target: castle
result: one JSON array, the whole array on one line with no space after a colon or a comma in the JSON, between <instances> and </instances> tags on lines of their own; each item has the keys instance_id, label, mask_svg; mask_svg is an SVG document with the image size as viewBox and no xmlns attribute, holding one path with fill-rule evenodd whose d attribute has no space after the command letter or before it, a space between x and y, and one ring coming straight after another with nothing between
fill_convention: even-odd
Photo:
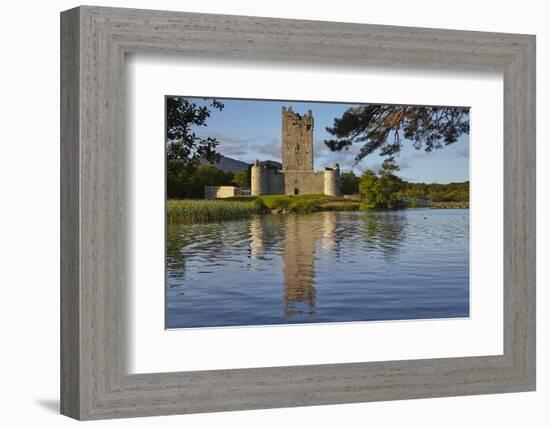
<instances>
[{"instance_id":1,"label":"castle","mask_svg":"<svg viewBox=\"0 0 550 427\"><path fill-rule=\"evenodd\" d=\"M274 194L296 195L305 194L323 194L333 196L340 196L340 174L339 165L335 164L332 168L326 168L322 171L315 172L313 168L313 128L314 122L311 110L306 114L301 115L293 111L292 107L286 108L282 106L282 169L280 170L257 160L251 168L251 196Z\"/></svg>"}]
</instances>

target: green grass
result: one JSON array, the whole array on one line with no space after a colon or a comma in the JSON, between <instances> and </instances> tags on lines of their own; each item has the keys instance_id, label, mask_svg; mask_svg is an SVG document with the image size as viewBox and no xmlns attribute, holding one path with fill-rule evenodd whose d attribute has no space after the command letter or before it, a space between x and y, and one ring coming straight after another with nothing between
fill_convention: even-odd
<instances>
[{"instance_id":1,"label":"green grass","mask_svg":"<svg viewBox=\"0 0 550 427\"><path fill-rule=\"evenodd\" d=\"M271 212L305 214L323 211L353 211L361 209L361 204L358 200L321 195L298 195L294 196L280 195L251 196L241 196L224 199L210 200L187 199L181 200L167 200L167 222L172 223L204 223L225 220L248 218L255 214L262 214ZM468 208L468 202L432 202L429 207L442 209L459 208Z\"/></svg>"},{"instance_id":2,"label":"green grass","mask_svg":"<svg viewBox=\"0 0 550 427\"><path fill-rule=\"evenodd\" d=\"M275 211L280 212L304 214L322 211L350 211L359 209L359 204L356 200L320 195L299 195L295 196L279 195L267 195L265 196L239 196L225 199L209 200L188 199L167 201L167 222L172 223L202 223L225 220L248 218L255 214L268 213Z\"/></svg>"},{"instance_id":3,"label":"green grass","mask_svg":"<svg viewBox=\"0 0 550 427\"><path fill-rule=\"evenodd\" d=\"M167 221L170 223L196 223L235 219L248 218L254 214L262 212L262 206L253 200L241 201L215 200L193 200L188 199L184 200L167 200Z\"/></svg>"},{"instance_id":4,"label":"green grass","mask_svg":"<svg viewBox=\"0 0 550 427\"><path fill-rule=\"evenodd\" d=\"M234 201L247 201L254 200L266 207L264 208L270 211L275 210L293 213L309 213L321 211L350 211L359 209L359 204L357 200L336 197L319 194L308 194L306 195L267 195L251 197L236 197L228 199Z\"/></svg>"},{"instance_id":5,"label":"green grass","mask_svg":"<svg viewBox=\"0 0 550 427\"><path fill-rule=\"evenodd\" d=\"M343 202L341 201L327 202L322 204L322 211L354 211L360 209L360 202L347 200Z\"/></svg>"}]
</instances>

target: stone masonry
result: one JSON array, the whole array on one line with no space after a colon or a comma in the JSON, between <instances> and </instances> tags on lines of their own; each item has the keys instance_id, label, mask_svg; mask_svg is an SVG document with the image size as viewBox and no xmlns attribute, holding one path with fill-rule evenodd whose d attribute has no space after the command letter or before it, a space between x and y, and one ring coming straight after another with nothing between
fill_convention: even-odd
<instances>
[{"instance_id":1,"label":"stone masonry","mask_svg":"<svg viewBox=\"0 0 550 427\"><path fill-rule=\"evenodd\" d=\"M326 168L322 171L315 172L313 168L313 131L314 121L311 109L307 114L301 115L288 108L282 107L282 170L277 170L261 163L257 160L251 169L251 195L280 194L292 195L309 194L322 194L336 196L340 196L340 171L337 163L331 168Z\"/></svg>"}]
</instances>

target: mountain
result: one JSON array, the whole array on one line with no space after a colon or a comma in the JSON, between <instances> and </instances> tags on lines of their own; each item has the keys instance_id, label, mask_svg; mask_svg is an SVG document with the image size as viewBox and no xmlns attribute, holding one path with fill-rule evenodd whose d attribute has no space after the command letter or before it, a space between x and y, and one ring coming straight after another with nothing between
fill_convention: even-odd
<instances>
[{"instance_id":1,"label":"mountain","mask_svg":"<svg viewBox=\"0 0 550 427\"><path fill-rule=\"evenodd\" d=\"M242 169L249 167L249 164L229 157L221 155L219 162L216 165L219 169L225 172L230 172L235 173ZM201 160L201 164L208 163L206 160Z\"/></svg>"},{"instance_id":2,"label":"mountain","mask_svg":"<svg viewBox=\"0 0 550 427\"><path fill-rule=\"evenodd\" d=\"M250 164L222 155L221 156L219 162L215 165L221 170L225 172L230 172L235 173L242 169L249 168ZM280 170L282 169L282 165L280 162L271 160L260 161L260 164L269 168ZM203 164L208 163L206 160L201 160L200 163Z\"/></svg>"}]
</instances>

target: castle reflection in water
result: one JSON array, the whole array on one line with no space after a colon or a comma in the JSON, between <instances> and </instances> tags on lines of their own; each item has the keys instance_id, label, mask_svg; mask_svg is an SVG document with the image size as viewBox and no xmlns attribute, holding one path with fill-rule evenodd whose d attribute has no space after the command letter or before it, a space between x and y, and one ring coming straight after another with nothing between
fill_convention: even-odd
<instances>
[{"instance_id":1,"label":"castle reflection in water","mask_svg":"<svg viewBox=\"0 0 550 427\"><path fill-rule=\"evenodd\" d=\"M322 248L329 251L335 251L337 247L336 230L337 222L335 213L326 212L319 215L316 222L304 221L304 216L294 215L285 216L282 221L276 221L267 226L259 217L253 218L250 223L250 255L253 260L261 260L265 252L271 252L274 245L281 244L280 252L283 264L285 315L290 316L297 314L314 314L316 293L315 284L315 272L316 246L319 241ZM282 243L277 239L273 239L274 235L282 238ZM272 227L280 228L275 231Z\"/></svg>"},{"instance_id":2,"label":"castle reflection in water","mask_svg":"<svg viewBox=\"0 0 550 427\"><path fill-rule=\"evenodd\" d=\"M358 240L364 251L380 252L388 262L398 251L406 225L406 218L398 213L384 216L382 224L380 215L360 215L362 228L357 229L357 213L323 212L313 215L289 215L268 219L258 216L250 220L250 256L252 260L261 261L268 253L280 253L283 265L285 316L302 315L315 315L316 297L317 291L315 287L316 271L316 260L323 256L332 258L333 262L338 262L343 248L344 241ZM345 221L351 216L355 220Z\"/></svg>"}]
</instances>

